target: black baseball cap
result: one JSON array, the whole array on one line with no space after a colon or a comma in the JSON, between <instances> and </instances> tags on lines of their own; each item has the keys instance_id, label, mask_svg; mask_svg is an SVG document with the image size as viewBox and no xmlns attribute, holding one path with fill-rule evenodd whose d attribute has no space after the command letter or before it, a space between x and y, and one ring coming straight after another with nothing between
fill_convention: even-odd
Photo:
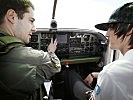
<instances>
[{"instance_id":1,"label":"black baseball cap","mask_svg":"<svg viewBox=\"0 0 133 100\"><path fill-rule=\"evenodd\" d=\"M115 10L110 17L108 21L109 22L103 23L102 23L95 25L96 28L101 30L106 31L108 30L108 26L111 24L116 23L122 23L133 24L133 2L129 2L131 3L127 3Z\"/></svg>"}]
</instances>

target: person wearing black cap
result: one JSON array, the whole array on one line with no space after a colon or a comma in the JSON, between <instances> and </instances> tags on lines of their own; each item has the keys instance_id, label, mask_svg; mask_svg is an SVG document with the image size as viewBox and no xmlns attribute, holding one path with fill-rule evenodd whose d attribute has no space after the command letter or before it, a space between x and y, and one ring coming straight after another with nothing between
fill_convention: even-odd
<instances>
[{"instance_id":1,"label":"person wearing black cap","mask_svg":"<svg viewBox=\"0 0 133 100\"><path fill-rule=\"evenodd\" d=\"M105 66L104 67L102 71L98 74L97 83L94 90L92 91L91 96L89 99L90 100L133 100L133 57L133 2L129 2L131 3L127 3L122 6L114 11L112 15L110 17L108 22L95 25L96 28L102 30L107 31L106 36L108 39L109 45L111 49L115 50L119 50L123 55L121 58ZM73 95L76 97L74 90L75 89L77 89L78 94L83 96L84 95L79 93L81 93L81 89L79 92L78 89L79 87L86 90L87 86L83 84L76 88L74 87L76 86L70 86L75 88L71 89L73 91ZM72 84L74 85L77 83L79 83L79 79L78 81L74 81L76 82ZM86 99L78 98L78 100L87 100L87 97Z\"/></svg>"}]
</instances>

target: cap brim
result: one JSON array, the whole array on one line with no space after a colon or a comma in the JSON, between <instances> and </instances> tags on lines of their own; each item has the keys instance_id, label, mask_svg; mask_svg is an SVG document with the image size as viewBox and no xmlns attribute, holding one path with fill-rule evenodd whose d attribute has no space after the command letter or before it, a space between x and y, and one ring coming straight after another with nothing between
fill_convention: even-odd
<instances>
[{"instance_id":1,"label":"cap brim","mask_svg":"<svg viewBox=\"0 0 133 100\"><path fill-rule=\"evenodd\" d=\"M100 30L107 31L108 30L108 26L112 23L103 23L95 25L95 29L96 28Z\"/></svg>"}]
</instances>

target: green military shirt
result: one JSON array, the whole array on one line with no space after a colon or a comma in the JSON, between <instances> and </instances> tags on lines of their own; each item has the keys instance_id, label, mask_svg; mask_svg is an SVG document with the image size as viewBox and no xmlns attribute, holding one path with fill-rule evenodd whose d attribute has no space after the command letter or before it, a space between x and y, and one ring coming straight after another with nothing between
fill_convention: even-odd
<instances>
[{"instance_id":1,"label":"green military shirt","mask_svg":"<svg viewBox=\"0 0 133 100\"><path fill-rule=\"evenodd\" d=\"M22 45L18 45L15 47L12 46L8 48L9 50L4 49L7 52L3 53L5 51L0 51L0 100L29 100L28 98L35 93L35 92L45 80L46 79L50 79L53 75L61 70L61 67L60 62L57 56L53 53L43 52L45 51L40 50L36 50L30 47L26 47L19 39L19 43L17 43ZM4 36L0 36L0 38L2 37ZM13 43L15 44L14 41ZM10 35L9 37L11 37ZM15 38L14 36L13 38ZM1 47L0 49L2 49Z\"/></svg>"}]
</instances>

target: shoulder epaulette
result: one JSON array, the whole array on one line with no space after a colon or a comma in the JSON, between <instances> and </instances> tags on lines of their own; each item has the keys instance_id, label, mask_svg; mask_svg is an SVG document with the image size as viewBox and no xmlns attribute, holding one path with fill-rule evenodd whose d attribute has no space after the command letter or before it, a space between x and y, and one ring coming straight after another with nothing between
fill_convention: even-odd
<instances>
[{"instance_id":1,"label":"shoulder epaulette","mask_svg":"<svg viewBox=\"0 0 133 100\"><path fill-rule=\"evenodd\" d=\"M0 36L0 54L4 54L7 53L12 49L16 47L23 46L24 46L24 43L20 40L15 37L11 36Z\"/></svg>"}]
</instances>

